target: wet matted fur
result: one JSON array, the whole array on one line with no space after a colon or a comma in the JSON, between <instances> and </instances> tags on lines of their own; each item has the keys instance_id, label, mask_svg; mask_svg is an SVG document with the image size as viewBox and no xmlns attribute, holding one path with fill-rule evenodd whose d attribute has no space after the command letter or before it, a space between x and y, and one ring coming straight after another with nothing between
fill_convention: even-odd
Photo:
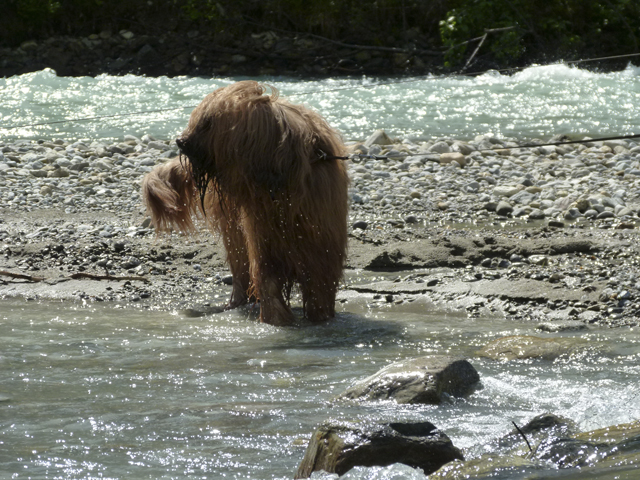
<instances>
[{"instance_id":1,"label":"wet matted fur","mask_svg":"<svg viewBox=\"0 0 640 480\"><path fill-rule=\"evenodd\" d=\"M297 284L302 295L305 316L314 323L328 319L335 315L335 297L345 261L347 241L348 177L342 161L333 157L344 156L344 146L340 137L320 115L304 107L279 99L275 88L269 87L272 95L265 95L267 88L253 81L242 81L210 93L192 113L187 127L177 141L182 156L156 168L144 178L142 188L143 196L155 226L160 231L175 227L183 231L194 231L194 217L204 216L210 229L221 234L233 278L233 288L229 308L247 303L251 297L260 302L260 315L263 322L279 325L290 324L294 318L288 302L292 287Z\"/></svg>"}]
</instances>

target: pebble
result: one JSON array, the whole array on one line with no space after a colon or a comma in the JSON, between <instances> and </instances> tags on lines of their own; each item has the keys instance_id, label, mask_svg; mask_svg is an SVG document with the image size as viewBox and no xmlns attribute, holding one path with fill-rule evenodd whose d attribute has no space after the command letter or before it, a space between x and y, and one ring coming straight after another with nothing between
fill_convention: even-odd
<instances>
[{"instance_id":1,"label":"pebble","mask_svg":"<svg viewBox=\"0 0 640 480\"><path fill-rule=\"evenodd\" d=\"M632 141L612 147L606 144L611 153L602 152L602 144L518 148L517 140L482 136L469 141L440 138L415 143L408 139L398 142L382 131L376 131L363 143L350 143L350 150L377 156L372 158L357 158L346 162L352 182L349 193L352 229L371 229L371 220L380 217L405 219L400 228L408 228L419 219L429 219L429 211L456 221L498 220L508 217L524 220L545 220L549 226L560 228L567 223L583 222L634 225L640 206L634 199L640 198L640 175L619 176L617 172L640 171L640 146ZM55 140L0 142L0 202L13 210L59 208L69 213L88 210L128 213L143 209L139 186L143 176L153 168L178 154L175 142L144 135L140 138L128 135L114 142L84 140L71 142ZM103 229L90 233L106 240L122 233Z\"/></svg>"},{"instance_id":2,"label":"pebble","mask_svg":"<svg viewBox=\"0 0 640 480\"><path fill-rule=\"evenodd\" d=\"M143 175L154 166L165 162L178 153L176 143L160 141L147 136L146 143L132 136L126 136L123 142L110 143L97 141L86 141L66 142L59 140L51 141L18 141L14 143L0 142L0 203L14 210L28 211L34 208L62 208L68 213L84 210L106 210L116 212L132 212L142 208L139 192L139 183ZM103 238L112 238L115 232L103 230L96 234Z\"/></svg>"}]
</instances>

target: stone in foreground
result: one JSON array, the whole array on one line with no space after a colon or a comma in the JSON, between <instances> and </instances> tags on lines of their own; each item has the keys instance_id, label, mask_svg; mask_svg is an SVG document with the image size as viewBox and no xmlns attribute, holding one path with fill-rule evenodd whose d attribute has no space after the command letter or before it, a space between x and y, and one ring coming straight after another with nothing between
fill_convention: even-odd
<instances>
[{"instance_id":1,"label":"stone in foreground","mask_svg":"<svg viewBox=\"0 0 640 480\"><path fill-rule=\"evenodd\" d=\"M426 356L390 364L377 373L358 382L342 394L339 398L366 400L393 400L401 404L437 404L441 403L443 396L463 397L472 393L478 386L480 379L478 372L467 360L458 357L442 356Z\"/></svg>"},{"instance_id":2,"label":"stone in foreground","mask_svg":"<svg viewBox=\"0 0 640 480\"><path fill-rule=\"evenodd\" d=\"M295 476L296 479L310 477L312 472L321 470L342 475L356 466L386 466L396 463L401 463L414 468L421 468L427 476L436 471L442 466L456 459L464 460L461 452L452 443L448 437L429 422L413 423L367 424L341 422L337 423L327 422L319 427L312 437L304 457Z\"/></svg>"}]
</instances>

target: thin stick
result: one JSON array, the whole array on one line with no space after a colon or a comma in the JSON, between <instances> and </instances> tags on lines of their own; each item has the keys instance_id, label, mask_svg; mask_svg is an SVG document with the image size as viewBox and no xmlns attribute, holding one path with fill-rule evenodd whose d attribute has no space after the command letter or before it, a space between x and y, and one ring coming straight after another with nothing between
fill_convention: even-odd
<instances>
[{"instance_id":1,"label":"thin stick","mask_svg":"<svg viewBox=\"0 0 640 480\"><path fill-rule=\"evenodd\" d=\"M468 66L469 66L481 47L486 39L489 33L485 33L481 38L476 48L465 64L461 71L462 71L466 70Z\"/></svg>"},{"instance_id":2,"label":"thin stick","mask_svg":"<svg viewBox=\"0 0 640 480\"><path fill-rule=\"evenodd\" d=\"M29 275L10 272L8 271L0 270L0 275L9 277L17 279L21 279L26 280L33 282L40 282L45 280L45 278L43 277L38 277Z\"/></svg>"},{"instance_id":3,"label":"thin stick","mask_svg":"<svg viewBox=\"0 0 640 480\"><path fill-rule=\"evenodd\" d=\"M78 272L71 275L70 276L71 279L76 279L85 278L95 280L136 280L145 282L150 284L150 280L148 278L141 276L114 276L109 274L105 275L94 274L82 272Z\"/></svg>"},{"instance_id":4,"label":"thin stick","mask_svg":"<svg viewBox=\"0 0 640 480\"><path fill-rule=\"evenodd\" d=\"M523 438L525 441L528 447L531 454L533 454L533 451L529 442L523 431L520 428L513 420L512 423Z\"/></svg>"}]
</instances>

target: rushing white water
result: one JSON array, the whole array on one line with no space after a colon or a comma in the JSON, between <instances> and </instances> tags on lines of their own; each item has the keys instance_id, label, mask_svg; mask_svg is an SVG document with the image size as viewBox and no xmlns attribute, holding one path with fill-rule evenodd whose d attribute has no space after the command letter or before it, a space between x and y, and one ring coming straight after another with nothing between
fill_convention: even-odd
<instances>
[{"instance_id":1,"label":"rushing white water","mask_svg":"<svg viewBox=\"0 0 640 480\"><path fill-rule=\"evenodd\" d=\"M640 335L634 331L593 330L580 336L590 342L585 352L553 362L540 360L497 362L476 358L474 352L497 336L532 333L533 325L503 320L430 312L423 302L371 307L363 298L352 298L335 321L315 327L279 328L257 323L255 315L242 310L199 318L184 318L166 313L67 304L3 301L0 316L0 336L3 340L0 363L0 465L5 478L152 478L191 479L196 478L291 479L304 454L304 444L320 423L329 418L380 421L430 421L444 431L469 459L486 452L490 441L512 430L511 420L521 424L546 411L569 417L585 431L636 419L640 404L635 385L640 369L638 350ZM393 361L431 354L464 355L479 370L484 388L467 399L436 406L404 405L382 402L356 404L332 401L353 381L366 377ZM345 478L358 479L426 478L421 472L402 465L382 468L356 469Z\"/></svg>"},{"instance_id":2,"label":"rushing white water","mask_svg":"<svg viewBox=\"0 0 640 480\"><path fill-rule=\"evenodd\" d=\"M297 103L303 103L319 111L349 140L365 139L375 129L383 128L392 136L417 140L445 136L466 140L480 134L526 139L536 137L546 139L556 134L587 135L594 137L640 133L640 68L629 65L623 72L595 73L559 64L547 66L533 66L511 76L490 72L478 77L428 77L393 79L371 78L309 80L277 77L257 79L279 88L282 95ZM51 70L0 79L0 135L5 139L120 139L126 134L140 136L146 133L161 138L172 138L185 128L190 110L207 94L216 88L234 82L239 78L154 78L137 76L59 77ZM75 121L68 120L94 117L99 119Z\"/></svg>"}]
</instances>

